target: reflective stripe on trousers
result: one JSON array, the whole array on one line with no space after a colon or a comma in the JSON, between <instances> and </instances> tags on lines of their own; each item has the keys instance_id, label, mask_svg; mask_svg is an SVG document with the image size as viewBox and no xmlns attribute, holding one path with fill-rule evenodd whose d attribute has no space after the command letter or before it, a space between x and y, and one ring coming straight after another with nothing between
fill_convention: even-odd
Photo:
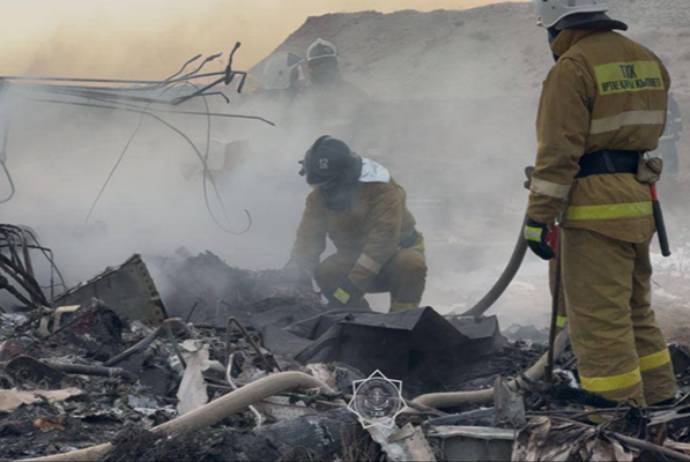
<instances>
[{"instance_id":1,"label":"reflective stripe on trousers","mask_svg":"<svg viewBox=\"0 0 690 462\"><path fill-rule=\"evenodd\" d=\"M606 377L587 378L582 375L581 379L583 387L588 390L597 393L604 393L632 387L642 381L642 373L651 370L661 367L671 362L671 357L668 348L651 355L641 357L639 361L640 367L630 372L614 376Z\"/></svg>"},{"instance_id":2,"label":"reflective stripe on trousers","mask_svg":"<svg viewBox=\"0 0 690 462\"><path fill-rule=\"evenodd\" d=\"M608 377L599 377L589 378L582 376L581 377L582 386L587 390L596 393L605 393L633 387L641 382L642 378L640 369L639 367L630 372Z\"/></svg>"},{"instance_id":3,"label":"reflective stripe on trousers","mask_svg":"<svg viewBox=\"0 0 690 462\"><path fill-rule=\"evenodd\" d=\"M641 244L628 243L588 230L565 228L563 232L563 278L565 289L569 332L584 388L620 402L632 400L643 406L656 404L674 397L676 393L676 382L665 339L655 320L655 314L651 307L651 281L650 240Z\"/></svg>"}]
</instances>

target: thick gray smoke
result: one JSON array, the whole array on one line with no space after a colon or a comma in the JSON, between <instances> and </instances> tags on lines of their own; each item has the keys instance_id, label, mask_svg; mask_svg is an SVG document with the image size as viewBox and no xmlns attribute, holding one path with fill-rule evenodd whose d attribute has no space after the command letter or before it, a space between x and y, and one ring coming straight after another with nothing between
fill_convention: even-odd
<instances>
[{"instance_id":1,"label":"thick gray smoke","mask_svg":"<svg viewBox=\"0 0 690 462\"><path fill-rule=\"evenodd\" d=\"M409 204L426 238L430 273L424 302L444 312L467 309L492 286L509 257L520 230L528 193L523 188L523 168L533 162L536 146L534 123L541 84L551 60L543 31L534 28L530 5L508 5L463 12L334 15L310 20L280 48L304 55L308 43L321 36L334 42L341 51L346 78L369 94L373 123L368 126L377 147L359 152L384 164L407 191ZM231 106L214 100L213 110L261 115L278 122L277 128L250 121L214 120L210 165L228 211L226 220L209 186L212 209L226 227L240 231L246 226L245 208L253 217L252 230L241 236L228 235L215 226L204 206L201 166L186 141L153 120L147 119L86 227L83 220L105 179L138 122L137 114L110 113L95 109L65 109L30 103L17 108L9 148L9 164L19 191L13 201L3 206L3 222L28 224L39 231L45 244L52 247L71 284L85 279L109 265L116 265L134 253L169 255L182 245L194 253L210 249L234 266L252 269L281 268L287 261L309 188L298 174L298 161L318 135L319 117L269 102L235 98ZM529 255L519 277L496 308L506 328L511 322L545 324L550 314L546 264ZM663 262L661 301L677 298L675 284L687 273L689 264ZM203 151L206 134L206 118L176 116L168 118L191 136ZM673 234L689 227L679 221L683 211L668 210ZM383 309L388 300L377 296L375 306ZM204 110L200 100L190 106L191 110Z\"/></svg>"}]
</instances>

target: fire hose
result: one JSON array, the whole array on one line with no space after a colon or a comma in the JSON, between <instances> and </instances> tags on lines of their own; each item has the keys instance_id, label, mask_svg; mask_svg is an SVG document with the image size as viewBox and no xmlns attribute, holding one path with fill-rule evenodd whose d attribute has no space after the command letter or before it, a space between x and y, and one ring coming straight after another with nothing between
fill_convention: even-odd
<instances>
[{"instance_id":1,"label":"fire hose","mask_svg":"<svg viewBox=\"0 0 690 462\"><path fill-rule=\"evenodd\" d=\"M494 394L494 389L490 388L484 390L464 392L438 393L428 394L420 396L413 400L413 404L421 405L433 408L450 408L465 404L484 404L492 402ZM533 381L540 380L545 374L548 364L548 353L538 359L540 360L524 374L526 378ZM569 337L567 331L562 331L555 340L554 357L557 360L563 353L568 343ZM519 387L523 380L519 378L509 382L512 387Z\"/></svg>"},{"instance_id":2,"label":"fire hose","mask_svg":"<svg viewBox=\"0 0 690 462\"><path fill-rule=\"evenodd\" d=\"M312 389L317 388L329 393L335 393L330 387L312 376L298 372L282 372L269 376L247 385L197 409L175 419L152 428L151 432L170 436L188 434L210 426L233 414L243 411L253 404L280 393L294 389ZM71 452L32 459L23 459L23 462L67 462L92 461L102 459L112 447L110 442Z\"/></svg>"},{"instance_id":3,"label":"fire hose","mask_svg":"<svg viewBox=\"0 0 690 462\"><path fill-rule=\"evenodd\" d=\"M478 317L487 312L503 294L515 277L525 257L528 246L521 228L519 237L508 264L498 280L486 295L474 306L462 315ZM490 402L493 398L494 389L490 388L486 390L467 392L427 394L416 398L413 403L435 408L447 408L469 403L476 404L482 404ZM551 374L554 362L558 360L563 353L569 340L569 336L566 329L557 336L554 341L551 336L549 351L533 366L524 374L529 380L537 380ZM651 185L650 189L653 203L653 212L663 256L668 258L671 254L668 237L660 204L655 185ZM520 378L511 382L512 387L520 384ZM554 317L557 307L554 298ZM555 333L555 329L552 324L551 333Z\"/></svg>"}]
</instances>

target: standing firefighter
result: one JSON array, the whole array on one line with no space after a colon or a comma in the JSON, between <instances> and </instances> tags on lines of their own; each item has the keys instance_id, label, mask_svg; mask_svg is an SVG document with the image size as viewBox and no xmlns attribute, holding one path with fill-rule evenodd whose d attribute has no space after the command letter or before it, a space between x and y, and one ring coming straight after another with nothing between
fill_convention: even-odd
<instances>
[{"instance_id":1,"label":"standing firefighter","mask_svg":"<svg viewBox=\"0 0 690 462\"><path fill-rule=\"evenodd\" d=\"M314 189L307 199L305 210L288 266L300 270L305 277L313 277L333 307L369 308L364 293L391 292L391 311L401 311L419 307L424 290L427 270L422 235L416 231L414 218L406 207L406 193L392 178L385 168L352 152L346 143L329 136L319 138L305 156L301 173ZM320 257L326 248L327 235L332 241L338 251L320 263Z\"/></svg>"},{"instance_id":2,"label":"standing firefighter","mask_svg":"<svg viewBox=\"0 0 690 462\"><path fill-rule=\"evenodd\" d=\"M533 0L539 9L541 22L548 32L552 50L557 61L544 84L537 124L538 142L537 163L532 182L525 235L533 251L546 260L553 258L554 252L546 240L550 229L561 214L563 223L562 260L569 329L584 388L618 401L634 400L640 405L654 405L674 400L676 385L668 349L651 308L651 280L650 243L655 231L650 185L641 183L643 174L650 173L642 154L656 149L665 126L670 79L666 68L654 53L613 30L627 30L627 25L606 16L607 4L600 0Z\"/></svg>"}]
</instances>

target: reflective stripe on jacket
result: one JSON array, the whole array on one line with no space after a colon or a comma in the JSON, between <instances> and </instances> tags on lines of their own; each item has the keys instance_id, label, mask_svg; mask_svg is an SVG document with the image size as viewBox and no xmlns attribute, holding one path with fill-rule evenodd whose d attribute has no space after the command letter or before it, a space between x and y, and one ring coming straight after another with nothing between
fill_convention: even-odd
<instances>
[{"instance_id":1,"label":"reflective stripe on jacket","mask_svg":"<svg viewBox=\"0 0 690 462\"><path fill-rule=\"evenodd\" d=\"M643 242L654 233L650 188L639 183L632 174L597 175L575 180L579 167L578 162L582 156L605 149L647 152L656 149L665 126L667 110L667 96L671 81L668 72L658 57L646 48L613 31L566 30L560 33L552 46L554 54L560 57L544 84L537 123L538 141L537 163L532 185L528 213L535 221L552 224L563 211L565 198L570 200L565 227L586 229L628 242Z\"/></svg>"}]
</instances>

